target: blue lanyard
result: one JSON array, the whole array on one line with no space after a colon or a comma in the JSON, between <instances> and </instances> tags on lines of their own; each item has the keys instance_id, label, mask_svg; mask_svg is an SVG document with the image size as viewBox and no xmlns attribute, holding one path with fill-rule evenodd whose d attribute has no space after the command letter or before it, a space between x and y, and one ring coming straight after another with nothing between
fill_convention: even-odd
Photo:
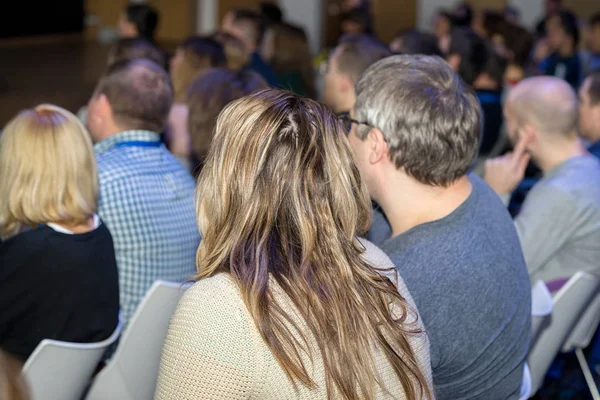
<instances>
[{"instance_id":1,"label":"blue lanyard","mask_svg":"<svg viewBox=\"0 0 600 400\"><path fill-rule=\"evenodd\" d=\"M159 141L127 141L125 142L121 142L116 144L116 147L160 147L162 143Z\"/></svg>"}]
</instances>

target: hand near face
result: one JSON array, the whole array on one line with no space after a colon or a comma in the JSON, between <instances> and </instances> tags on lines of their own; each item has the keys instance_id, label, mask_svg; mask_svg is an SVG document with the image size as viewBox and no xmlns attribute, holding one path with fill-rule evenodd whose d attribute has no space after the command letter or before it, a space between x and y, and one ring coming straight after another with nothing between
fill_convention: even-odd
<instances>
[{"instance_id":1,"label":"hand near face","mask_svg":"<svg viewBox=\"0 0 600 400\"><path fill-rule=\"evenodd\" d=\"M503 156L487 160L485 166L485 180L496 193L501 194L507 194L512 192L522 180L524 176L525 170L530 160L530 156L527 152L528 138L523 135L519 140L513 151Z\"/></svg>"}]
</instances>

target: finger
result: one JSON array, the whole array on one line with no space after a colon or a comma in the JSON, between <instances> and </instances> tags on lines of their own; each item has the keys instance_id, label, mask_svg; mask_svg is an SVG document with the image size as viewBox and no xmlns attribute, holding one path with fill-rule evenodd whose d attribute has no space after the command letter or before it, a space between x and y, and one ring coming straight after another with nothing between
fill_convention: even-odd
<instances>
[{"instance_id":1,"label":"finger","mask_svg":"<svg viewBox=\"0 0 600 400\"><path fill-rule=\"evenodd\" d=\"M529 140L527 139L526 135L521 135L511 154L511 158L517 162L521 162L520 161L525 153L526 153L528 144L529 144Z\"/></svg>"},{"instance_id":2,"label":"finger","mask_svg":"<svg viewBox=\"0 0 600 400\"><path fill-rule=\"evenodd\" d=\"M531 157L529 153L524 153L521 158L518 162L517 167L517 172L519 176L523 176L524 174Z\"/></svg>"}]
</instances>

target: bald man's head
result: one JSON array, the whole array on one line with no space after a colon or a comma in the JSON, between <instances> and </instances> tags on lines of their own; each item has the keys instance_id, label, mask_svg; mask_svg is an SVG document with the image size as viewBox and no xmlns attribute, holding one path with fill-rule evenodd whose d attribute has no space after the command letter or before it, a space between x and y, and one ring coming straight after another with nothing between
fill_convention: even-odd
<instances>
[{"instance_id":1,"label":"bald man's head","mask_svg":"<svg viewBox=\"0 0 600 400\"><path fill-rule=\"evenodd\" d=\"M545 137L549 139L563 137L572 137L576 136L578 109L577 95L569 84L558 78L545 76L529 78L522 81L511 91L506 102L505 111L511 133L516 129L529 125Z\"/></svg>"},{"instance_id":2,"label":"bald man's head","mask_svg":"<svg viewBox=\"0 0 600 400\"><path fill-rule=\"evenodd\" d=\"M114 119L123 129L139 129L160 132L164 129L171 106L173 97L173 90L167 73L161 66L149 60L143 59L135 59L137 60L118 62L110 66L100 81L94 96L104 95L110 105Z\"/></svg>"}]
</instances>

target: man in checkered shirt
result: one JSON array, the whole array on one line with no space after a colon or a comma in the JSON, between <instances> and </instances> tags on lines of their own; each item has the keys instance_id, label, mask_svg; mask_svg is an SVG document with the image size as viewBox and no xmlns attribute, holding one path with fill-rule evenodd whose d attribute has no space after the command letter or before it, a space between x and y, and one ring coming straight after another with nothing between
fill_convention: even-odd
<instances>
[{"instance_id":1,"label":"man in checkered shirt","mask_svg":"<svg viewBox=\"0 0 600 400\"><path fill-rule=\"evenodd\" d=\"M88 126L94 140L99 172L100 188L99 214L113 235L119 272L121 308L124 327L128 323L144 295L157 279L183 283L195 274L195 254L200 241L196 220L194 197L195 184L191 176L160 142L159 134L164 128L171 105L173 94L167 73L159 66L150 61L142 59L114 64L101 79L95 92L88 105Z\"/></svg>"}]
</instances>

